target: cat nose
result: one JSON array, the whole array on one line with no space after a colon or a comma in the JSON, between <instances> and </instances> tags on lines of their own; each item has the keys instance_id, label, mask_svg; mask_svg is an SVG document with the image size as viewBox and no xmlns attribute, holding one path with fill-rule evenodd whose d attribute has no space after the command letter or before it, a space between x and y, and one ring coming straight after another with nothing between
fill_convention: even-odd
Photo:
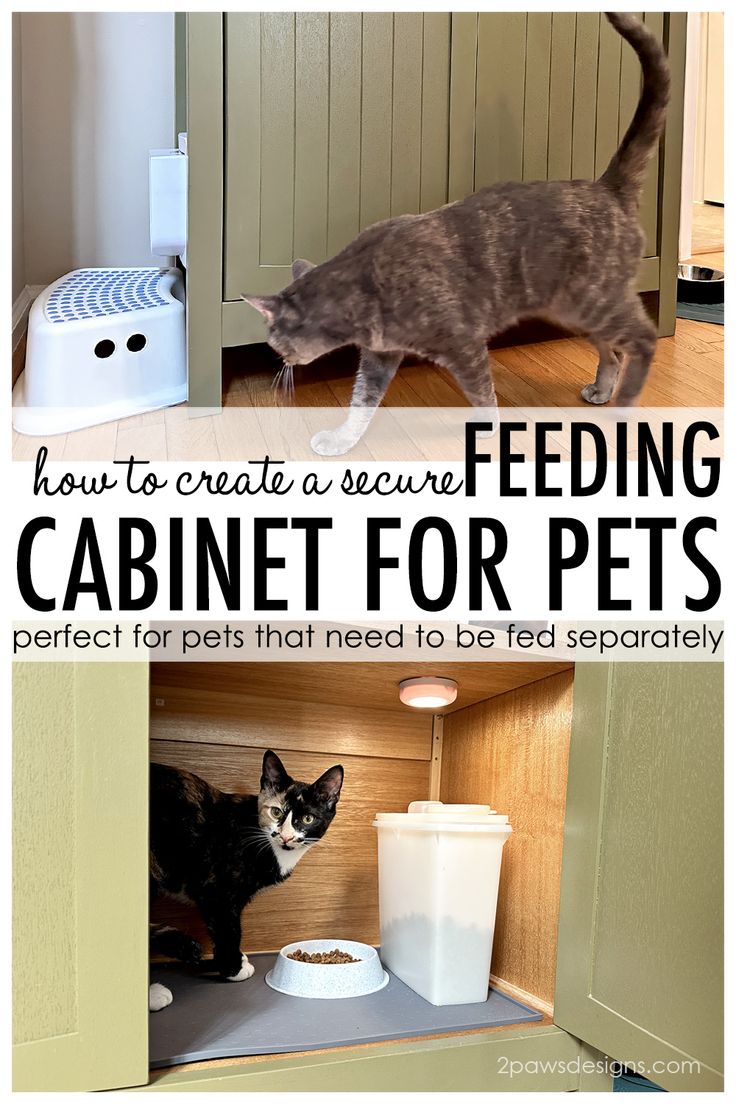
<instances>
[{"instance_id":1,"label":"cat nose","mask_svg":"<svg viewBox=\"0 0 736 1104\"><path fill-rule=\"evenodd\" d=\"M294 840L295 837L293 833L289 834L286 834L282 832L281 837L284 843L288 843Z\"/></svg>"}]
</instances>

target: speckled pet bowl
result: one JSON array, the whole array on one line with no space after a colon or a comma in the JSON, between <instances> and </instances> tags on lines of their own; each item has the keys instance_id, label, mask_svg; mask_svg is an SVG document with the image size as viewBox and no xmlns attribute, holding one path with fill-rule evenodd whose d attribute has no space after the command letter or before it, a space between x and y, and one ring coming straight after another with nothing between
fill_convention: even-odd
<instances>
[{"instance_id":1,"label":"speckled pet bowl","mask_svg":"<svg viewBox=\"0 0 736 1104\"><path fill-rule=\"evenodd\" d=\"M308 998L332 999L361 996L376 992L388 984L389 976L383 969L378 953L373 947L359 942L341 939L296 941L282 948L272 970L266 976L266 983L276 991L289 995ZM360 961L341 964L326 964L308 963L288 958L289 954L299 949L309 954L332 951L336 948L346 952Z\"/></svg>"}]
</instances>

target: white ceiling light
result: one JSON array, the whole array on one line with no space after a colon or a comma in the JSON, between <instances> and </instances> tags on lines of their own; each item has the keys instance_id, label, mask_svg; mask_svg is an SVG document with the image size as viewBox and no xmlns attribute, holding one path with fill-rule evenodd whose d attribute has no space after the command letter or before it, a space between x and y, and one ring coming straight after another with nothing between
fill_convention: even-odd
<instances>
[{"instance_id":1,"label":"white ceiling light","mask_svg":"<svg viewBox=\"0 0 736 1104\"><path fill-rule=\"evenodd\" d=\"M458 684L452 679L437 677L421 677L407 679L400 682L399 687L399 694L401 702L406 705L415 708L438 709L451 704L456 700L458 691Z\"/></svg>"}]
</instances>

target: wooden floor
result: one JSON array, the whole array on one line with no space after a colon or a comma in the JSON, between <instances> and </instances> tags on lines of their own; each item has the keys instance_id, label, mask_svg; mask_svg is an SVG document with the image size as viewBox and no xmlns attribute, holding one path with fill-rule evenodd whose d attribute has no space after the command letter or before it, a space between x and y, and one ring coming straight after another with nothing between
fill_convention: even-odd
<instances>
[{"instance_id":1,"label":"wooden floor","mask_svg":"<svg viewBox=\"0 0 736 1104\"><path fill-rule=\"evenodd\" d=\"M587 341L579 338L561 339L492 350L490 357L499 403L502 407L525 406L564 407L588 407L580 396L580 389L594 378L597 356ZM723 327L678 319L675 337L660 339L655 359L640 404L648 406L721 406L723 399ZM272 386L276 362L266 347L229 350L224 373L224 406L274 406L280 401ZM386 396L385 406L467 406L467 400L451 374L435 366L414 362L402 365ZM348 406L357 359L353 352L342 352L306 369L296 369L296 404L302 406Z\"/></svg>"},{"instance_id":2,"label":"wooden floor","mask_svg":"<svg viewBox=\"0 0 736 1104\"><path fill-rule=\"evenodd\" d=\"M242 441L233 439L227 420L216 416L191 418L184 405L46 439L13 435L13 457L18 460L33 459L41 442L48 444L50 459L76 460L126 458L133 454L153 460L242 459ZM505 407L588 407L580 397L580 389L594 378L597 355L583 338L560 339L494 349L490 355L500 406ZM678 319L675 336L661 339L641 400L643 407L717 407L723 404L724 327ZM272 386L276 359L267 346L248 346L225 351L223 361L223 407L275 407L280 401ZM414 361L401 366L383 405L399 407L462 407L468 405L459 387L447 371ZM343 351L311 366L296 370L296 405L303 407L346 407L349 403L357 356L353 351ZM693 238L693 260L723 268L723 208L696 205ZM24 349L20 346L14 357L16 371L21 366Z\"/></svg>"}]
</instances>

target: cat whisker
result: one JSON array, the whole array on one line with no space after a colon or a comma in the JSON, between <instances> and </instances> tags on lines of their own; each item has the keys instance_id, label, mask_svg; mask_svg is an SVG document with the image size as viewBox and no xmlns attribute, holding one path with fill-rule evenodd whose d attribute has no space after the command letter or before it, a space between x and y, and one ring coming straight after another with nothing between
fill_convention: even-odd
<instances>
[{"instance_id":1,"label":"cat whisker","mask_svg":"<svg viewBox=\"0 0 736 1104\"><path fill-rule=\"evenodd\" d=\"M272 389L289 404L293 402L295 396L294 365L284 360L282 364L277 372L272 383Z\"/></svg>"}]
</instances>

